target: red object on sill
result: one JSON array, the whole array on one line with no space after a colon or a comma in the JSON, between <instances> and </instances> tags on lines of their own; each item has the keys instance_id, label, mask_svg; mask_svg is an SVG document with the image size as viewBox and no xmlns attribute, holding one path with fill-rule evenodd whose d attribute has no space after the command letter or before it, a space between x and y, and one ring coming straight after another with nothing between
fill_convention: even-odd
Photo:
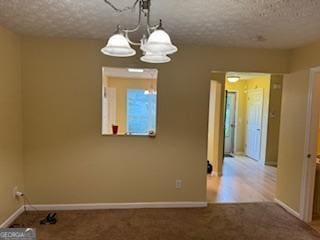
<instances>
[{"instance_id":1,"label":"red object on sill","mask_svg":"<svg viewBox=\"0 0 320 240\"><path fill-rule=\"evenodd\" d=\"M118 127L119 129L118 125L112 125L112 130L114 135L118 134Z\"/></svg>"}]
</instances>

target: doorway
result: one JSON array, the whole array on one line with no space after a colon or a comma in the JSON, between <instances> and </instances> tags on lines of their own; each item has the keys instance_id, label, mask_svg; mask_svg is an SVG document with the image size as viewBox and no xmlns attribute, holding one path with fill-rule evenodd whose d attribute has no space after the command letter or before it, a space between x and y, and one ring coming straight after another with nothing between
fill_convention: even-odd
<instances>
[{"instance_id":1,"label":"doorway","mask_svg":"<svg viewBox=\"0 0 320 240\"><path fill-rule=\"evenodd\" d=\"M277 172L276 164L277 160L266 156L277 156L277 148L271 148L278 140L280 117L282 85L282 76L259 73L236 73L232 72L233 80L238 80L232 82L228 80L229 73L225 74L222 82L220 72L218 76L216 83L219 87L217 92L211 90L209 116L208 153L208 160L213 166L214 172L207 177L207 190L208 202L214 203L219 202L251 202L274 201L275 196ZM223 145L221 151L219 143ZM217 126L220 121L221 127ZM271 161L274 163L269 165Z\"/></svg>"},{"instance_id":2,"label":"doorway","mask_svg":"<svg viewBox=\"0 0 320 240\"><path fill-rule=\"evenodd\" d=\"M226 157L232 157L235 155L245 156L262 164L268 163L267 155L268 149L268 132L278 132L276 128L269 128L269 126L279 125L279 122L272 120L280 118L281 96L276 98L274 92L283 90L280 88L274 88L275 83L270 74L254 73L231 73L240 76L238 81L234 82L228 81L228 74L225 84L225 88L226 92L224 110L225 108L224 131L224 153ZM272 141L277 140L277 133L272 135ZM272 155L277 155L277 149L271 149L276 153Z\"/></svg>"},{"instance_id":3,"label":"doorway","mask_svg":"<svg viewBox=\"0 0 320 240\"><path fill-rule=\"evenodd\" d=\"M320 117L319 119L319 123L317 133L317 142L316 161L315 178L314 185L313 203L312 208L312 225L316 230L320 232Z\"/></svg>"},{"instance_id":4,"label":"doorway","mask_svg":"<svg viewBox=\"0 0 320 240\"><path fill-rule=\"evenodd\" d=\"M237 94L236 92L226 91L226 102L225 123L225 137L224 141L225 147L225 151L224 151L226 156L231 156L233 155L230 155L234 153L235 145L235 134L236 128L235 130L236 124L235 126L236 116L236 112Z\"/></svg>"},{"instance_id":5,"label":"doorway","mask_svg":"<svg viewBox=\"0 0 320 240\"><path fill-rule=\"evenodd\" d=\"M304 151L305 159L303 167L302 180L301 202L300 209L302 219L307 222L314 220L313 224L320 230L320 218L319 220L320 212L320 167L319 156L320 150L319 146L320 138L320 73L320 67L311 69L310 73L308 97L307 116L307 124L305 132L305 146Z\"/></svg>"}]
</instances>

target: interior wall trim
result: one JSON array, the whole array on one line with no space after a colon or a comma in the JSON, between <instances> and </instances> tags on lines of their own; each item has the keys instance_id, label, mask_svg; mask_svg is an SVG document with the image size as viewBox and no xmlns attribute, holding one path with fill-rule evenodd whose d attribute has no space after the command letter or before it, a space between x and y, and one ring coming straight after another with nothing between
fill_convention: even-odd
<instances>
[{"instance_id":1,"label":"interior wall trim","mask_svg":"<svg viewBox=\"0 0 320 240\"><path fill-rule=\"evenodd\" d=\"M283 208L289 213L298 218L301 219L301 217L300 213L299 213L291 208L286 204L280 200L275 198L274 201Z\"/></svg>"},{"instance_id":2,"label":"interior wall trim","mask_svg":"<svg viewBox=\"0 0 320 240\"><path fill-rule=\"evenodd\" d=\"M26 209L29 211L36 211L34 210L47 211L55 210L57 211L62 210L60 211L69 210L95 210L118 209L133 209L156 208L200 208L207 207L208 203L206 202L143 202L139 203L97 203L75 204L35 204L31 206L26 204Z\"/></svg>"},{"instance_id":3,"label":"interior wall trim","mask_svg":"<svg viewBox=\"0 0 320 240\"><path fill-rule=\"evenodd\" d=\"M236 151L234 154L236 155L245 156L245 152L243 151Z\"/></svg>"},{"instance_id":4,"label":"interior wall trim","mask_svg":"<svg viewBox=\"0 0 320 240\"><path fill-rule=\"evenodd\" d=\"M7 228L21 215L24 211L24 206L22 206L19 208L10 216L0 225L0 228Z\"/></svg>"}]
</instances>

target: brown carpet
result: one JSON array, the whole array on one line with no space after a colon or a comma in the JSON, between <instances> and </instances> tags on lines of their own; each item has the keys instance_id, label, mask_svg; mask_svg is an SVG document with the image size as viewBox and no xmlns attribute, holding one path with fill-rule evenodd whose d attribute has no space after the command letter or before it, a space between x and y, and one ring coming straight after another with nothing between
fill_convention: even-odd
<instances>
[{"instance_id":1,"label":"brown carpet","mask_svg":"<svg viewBox=\"0 0 320 240\"><path fill-rule=\"evenodd\" d=\"M215 239L220 240L230 239L243 240L247 240L256 239L260 240L269 239L285 240L308 239L320 239L320 235L313 230L307 225L289 214L279 206L273 203L249 203L247 204L218 204L210 205L206 208L192 209L141 209L119 210L79 211L61 211L57 213L58 221L56 225L47 226L39 225L39 220L47 215L45 212L33 212L25 213L18 218L15 223L17 227L32 227L37 228L38 240L45 240L146 240L211 240Z\"/></svg>"}]
</instances>

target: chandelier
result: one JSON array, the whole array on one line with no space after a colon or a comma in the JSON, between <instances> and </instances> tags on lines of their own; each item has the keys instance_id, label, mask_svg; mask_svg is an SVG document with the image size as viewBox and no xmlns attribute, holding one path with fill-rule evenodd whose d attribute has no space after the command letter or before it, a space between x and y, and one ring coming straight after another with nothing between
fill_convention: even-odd
<instances>
[{"instance_id":1,"label":"chandelier","mask_svg":"<svg viewBox=\"0 0 320 240\"><path fill-rule=\"evenodd\" d=\"M141 61L149 63L166 63L172 60L167 56L178 51L177 47L172 44L170 37L164 30L162 26L162 22L160 19L158 24L154 25L150 25L151 0L135 0L134 4L130 7L126 7L122 9L118 8L108 0L104 0L112 9L119 13L127 11L132 10L132 11L138 7L139 9L138 23L133 29L122 28L119 24L116 31L109 39L106 46L100 50L105 55L116 57L127 57L134 56L137 52L130 46L140 46L143 55L140 59ZM130 39L129 34L139 31L142 26L142 15L148 20L146 20L147 24L144 30L145 32L141 38L140 42L135 42Z\"/></svg>"}]
</instances>

